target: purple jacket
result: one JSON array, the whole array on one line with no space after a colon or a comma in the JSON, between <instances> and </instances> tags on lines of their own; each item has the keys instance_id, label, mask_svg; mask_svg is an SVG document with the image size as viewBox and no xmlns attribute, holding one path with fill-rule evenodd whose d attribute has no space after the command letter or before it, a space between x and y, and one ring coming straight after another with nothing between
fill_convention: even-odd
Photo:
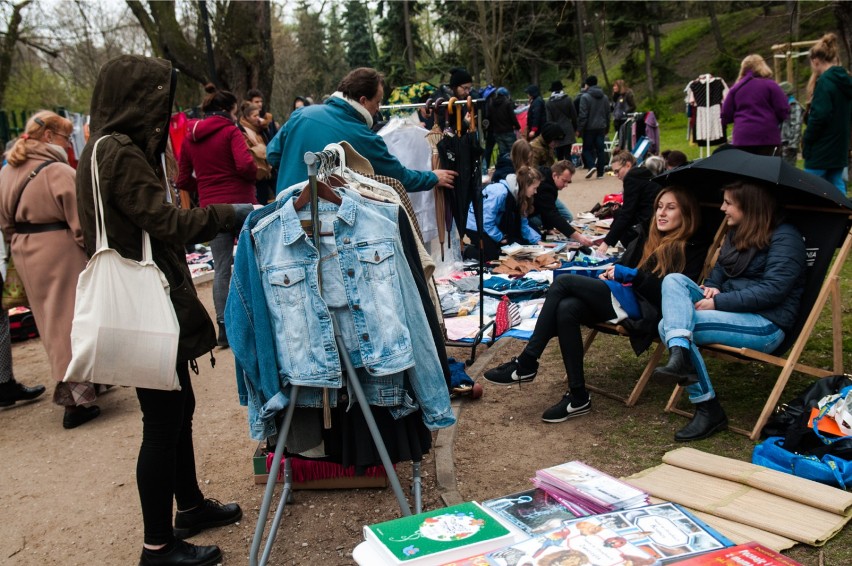
<instances>
[{"instance_id":1,"label":"purple jacket","mask_svg":"<svg viewBox=\"0 0 852 566\"><path fill-rule=\"evenodd\" d=\"M756 76L752 74L744 77L731 88L724 101L721 115L723 127L733 123L734 127L732 145L739 146L781 145L780 126L789 116L789 106L786 95L774 80Z\"/></svg>"}]
</instances>

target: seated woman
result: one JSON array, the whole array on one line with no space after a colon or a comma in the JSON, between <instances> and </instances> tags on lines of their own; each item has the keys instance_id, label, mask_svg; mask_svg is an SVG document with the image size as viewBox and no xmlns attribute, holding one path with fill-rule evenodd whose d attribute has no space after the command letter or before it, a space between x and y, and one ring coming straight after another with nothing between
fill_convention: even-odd
<instances>
[{"instance_id":1,"label":"seated woman","mask_svg":"<svg viewBox=\"0 0 852 566\"><path fill-rule=\"evenodd\" d=\"M519 357L485 372L487 381L505 385L533 380L537 373L539 358L552 337L558 336L570 388L561 401L543 413L542 421L556 423L590 412L590 398L585 386L583 360L584 355L581 326L595 323L650 319L652 332L659 318L660 288L664 276L670 273L683 273L689 279L699 278L708 247L696 241L700 219L699 204L694 194L685 188L673 186L661 190L654 204L655 213L646 237L644 232L630 245L618 264L612 266L597 279L579 275L564 275L557 277L548 291L532 337Z\"/></svg>"},{"instance_id":2,"label":"seated woman","mask_svg":"<svg viewBox=\"0 0 852 566\"><path fill-rule=\"evenodd\" d=\"M517 173L498 182L487 185L483 190L483 229L482 248L485 262L499 258L502 246L513 243L530 244L538 244L541 240L540 234L530 227L527 217L533 213L533 200L542 178L538 170L527 166L521 166ZM468 212L466 227L466 234L476 250L480 249L473 203ZM473 254L465 254L469 257Z\"/></svg>"},{"instance_id":3,"label":"seated woman","mask_svg":"<svg viewBox=\"0 0 852 566\"><path fill-rule=\"evenodd\" d=\"M670 352L669 363L656 369L653 376L686 385L690 400L695 406L695 414L689 424L675 434L675 441L702 440L727 427L727 418L716 397L705 365L696 345L715 343L736 347L745 347L764 352L771 352L780 345L796 318L803 290L806 253L803 239L796 228L781 221L774 196L767 187L738 181L725 187L722 207L729 229L713 270L702 286L678 274L668 275L663 282L662 320L658 330Z\"/></svg>"}]
</instances>

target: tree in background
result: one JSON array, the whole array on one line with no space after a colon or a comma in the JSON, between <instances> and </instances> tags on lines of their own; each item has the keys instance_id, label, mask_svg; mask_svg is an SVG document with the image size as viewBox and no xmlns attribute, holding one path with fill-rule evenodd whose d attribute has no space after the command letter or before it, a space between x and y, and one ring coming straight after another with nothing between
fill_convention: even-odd
<instances>
[{"instance_id":1,"label":"tree in background","mask_svg":"<svg viewBox=\"0 0 852 566\"><path fill-rule=\"evenodd\" d=\"M378 5L377 12L382 18L376 26L377 33L382 39L377 64L391 85L399 85L414 82L417 78L417 51L416 46L422 45L416 18L420 14L423 7L422 2L415 0L404 0L397 2L393 1L381 0Z\"/></svg>"},{"instance_id":2,"label":"tree in background","mask_svg":"<svg viewBox=\"0 0 852 566\"><path fill-rule=\"evenodd\" d=\"M359 0L346 0L344 16L344 31L343 38L346 44L346 61L351 69L362 67L374 67L377 57L376 46L373 40L372 24L367 4Z\"/></svg>"}]
</instances>

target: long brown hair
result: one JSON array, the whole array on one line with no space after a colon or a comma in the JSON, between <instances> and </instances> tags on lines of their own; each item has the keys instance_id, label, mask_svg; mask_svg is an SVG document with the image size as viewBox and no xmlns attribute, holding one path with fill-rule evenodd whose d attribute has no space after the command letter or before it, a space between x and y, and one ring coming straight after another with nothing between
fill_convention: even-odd
<instances>
[{"instance_id":1,"label":"long brown hair","mask_svg":"<svg viewBox=\"0 0 852 566\"><path fill-rule=\"evenodd\" d=\"M731 242L737 250L741 252L753 247L759 249L764 249L769 246L773 232L778 223L779 217L776 199L770 190L763 185L741 181L737 181L723 187L723 191L729 199L733 201L742 212L742 219L736 230Z\"/></svg>"},{"instance_id":2,"label":"long brown hair","mask_svg":"<svg viewBox=\"0 0 852 566\"><path fill-rule=\"evenodd\" d=\"M530 166L532 161L532 150L530 144L524 139L518 139L513 144L510 150L510 157L516 174L523 166Z\"/></svg>"},{"instance_id":3,"label":"long brown hair","mask_svg":"<svg viewBox=\"0 0 852 566\"><path fill-rule=\"evenodd\" d=\"M533 214L534 210L533 202L535 197L526 195L526 189L537 181L540 182L542 179L541 173L535 168L527 166L523 166L517 171L516 176L518 184L518 204L519 210L524 217L528 217Z\"/></svg>"},{"instance_id":4,"label":"long brown hair","mask_svg":"<svg viewBox=\"0 0 852 566\"><path fill-rule=\"evenodd\" d=\"M651 271L659 277L672 273L682 272L686 266L686 246L700 224L700 211L698 199L693 192L681 186L669 186L660 190L654 201L654 214L651 220L649 228L649 235L643 249L642 257L637 267L641 267L647 263L652 267ZM678 228L667 232L662 232L657 228L656 219L656 211L663 196L669 193L673 195L679 207L682 223Z\"/></svg>"},{"instance_id":5,"label":"long brown hair","mask_svg":"<svg viewBox=\"0 0 852 566\"><path fill-rule=\"evenodd\" d=\"M28 141L44 142L44 135L49 130L57 134L70 135L74 129L70 120L62 117L51 111L41 110L32 115L26 125L24 134L19 137L7 155L7 160L9 164L16 167L21 165L27 160L28 150Z\"/></svg>"}]
</instances>

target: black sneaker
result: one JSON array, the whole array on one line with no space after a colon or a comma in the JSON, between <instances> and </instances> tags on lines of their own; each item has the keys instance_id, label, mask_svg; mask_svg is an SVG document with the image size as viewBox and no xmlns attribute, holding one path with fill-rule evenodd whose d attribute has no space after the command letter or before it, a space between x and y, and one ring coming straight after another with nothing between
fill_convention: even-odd
<instances>
[{"instance_id":1,"label":"black sneaker","mask_svg":"<svg viewBox=\"0 0 852 566\"><path fill-rule=\"evenodd\" d=\"M590 397L584 404L577 406L573 405L570 394L565 394L560 402L545 411L542 416L543 422L556 423L563 422L570 418L576 417L590 412L591 408L591 402Z\"/></svg>"},{"instance_id":2,"label":"black sneaker","mask_svg":"<svg viewBox=\"0 0 852 566\"><path fill-rule=\"evenodd\" d=\"M537 374L537 367L531 370L525 368L521 368L517 356L509 361L485 372L483 377L488 381L496 384L507 385L517 383L533 381Z\"/></svg>"},{"instance_id":3,"label":"black sneaker","mask_svg":"<svg viewBox=\"0 0 852 566\"><path fill-rule=\"evenodd\" d=\"M160 552L143 549L140 559L139 566L172 566L176 565L195 566L214 566L222 561L222 552L218 546L198 546L182 541L176 541L172 548L164 552Z\"/></svg>"},{"instance_id":4,"label":"black sneaker","mask_svg":"<svg viewBox=\"0 0 852 566\"><path fill-rule=\"evenodd\" d=\"M175 517L174 526L174 536L180 540L191 537L206 529L223 526L234 523L240 520L243 512L237 503L224 504L214 499L205 499L199 508L188 511L178 511Z\"/></svg>"},{"instance_id":5,"label":"black sneaker","mask_svg":"<svg viewBox=\"0 0 852 566\"><path fill-rule=\"evenodd\" d=\"M591 177L597 173L596 167L588 170L585 176L585 179L591 179Z\"/></svg>"}]
</instances>

